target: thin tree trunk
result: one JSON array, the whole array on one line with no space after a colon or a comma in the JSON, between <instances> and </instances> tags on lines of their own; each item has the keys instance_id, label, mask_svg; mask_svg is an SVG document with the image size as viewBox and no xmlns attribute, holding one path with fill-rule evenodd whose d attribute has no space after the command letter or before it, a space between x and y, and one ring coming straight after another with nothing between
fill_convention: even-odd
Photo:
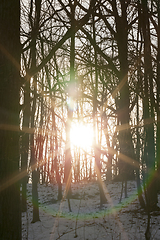
<instances>
[{"instance_id":1,"label":"thin tree trunk","mask_svg":"<svg viewBox=\"0 0 160 240\"><path fill-rule=\"evenodd\" d=\"M31 150L31 156L32 176L32 193L33 213L33 218L32 222L35 222L40 220L39 217L39 213L38 194L37 185L39 178L39 173L37 167L37 160L35 155L34 138L34 132L35 122L34 122L36 107L37 107L36 102L36 90L37 78L36 74L33 78L33 86L32 86L34 89L33 94L31 116L31 128L33 132L32 132L30 136ZM40 17L41 5L41 0L36 0L35 3L35 20L33 24L32 19L31 17L30 18L30 23L32 27L32 31L31 36L32 36L31 55L31 71L36 68L36 41L38 34ZM32 7L33 2L31 0L30 16L31 16L32 16L33 6Z\"/></svg>"},{"instance_id":2,"label":"thin tree trunk","mask_svg":"<svg viewBox=\"0 0 160 240\"><path fill-rule=\"evenodd\" d=\"M138 164L139 162L139 168L136 169L136 173L137 187L138 197L141 208L145 209L146 207L146 205L142 193L143 195L143 192L141 184L140 175L142 178L142 172L140 169L140 165L141 167L142 163L140 159L140 134L139 129L137 126L136 130L136 136L137 140L136 149L136 160ZM141 85L142 80L141 69L141 63L139 63L137 69L137 81L138 79L137 88L138 90L136 98L136 102L137 110L136 115L137 121L136 123L139 127L140 122L140 118L139 113L140 113L139 104L139 99L138 92L142 94L142 87L140 87ZM140 22L139 22L137 34L137 44L136 48L137 50L136 54L138 58L140 58L142 49L142 43L140 43L140 48L139 45L139 37L143 34L140 34L141 30Z\"/></svg>"},{"instance_id":3,"label":"thin tree trunk","mask_svg":"<svg viewBox=\"0 0 160 240\"><path fill-rule=\"evenodd\" d=\"M145 159L147 167L146 186L146 191L147 197L146 201L150 208L156 208L158 200L157 195L156 189L153 185L152 179L150 182L150 177L153 173L155 170L155 146L154 129L154 125L153 121L155 117L154 115L154 111L153 106L154 106L153 85L153 74L151 58L151 47L150 32L149 15L148 11L147 2L146 0L142 0L142 15L143 19L142 30L144 41L144 103L143 101L144 109L144 116L145 134L146 134L144 151L145 153ZM152 119L152 123L148 124L148 119Z\"/></svg>"},{"instance_id":4,"label":"thin tree trunk","mask_svg":"<svg viewBox=\"0 0 160 240\"><path fill-rule=\"evenodd\" d=\"M57 158L58 152L58 146L57 131L56 123L55 118L55 113L54 106L51 107L53 108L52 115L53 123L54 137L55 149L55 153L56 155L54 159L54 163L56 174L56 179L58 186L58 200L61 200L62 198L62 189L61 176L60 169L58 165L59 164L58 161L58 156ZM56 68L57 82L59 82L59 72L57 63L56 58L56 54L54 54L54 57Z\"/></svg>"},{"instance_id":5,"label":"thin tree trunk","mask_svg":"<svg viewBox=\"0 0 160 240\"><path fill-rule=\"evenodd\" d=\"M29 130L30 116L30 86L29 81L27 78L26 84L24 88L24 104L23 121L23 127L24 131L22 134L22 143L21 160L21 171L23 172L22 185L22 211L26 211L27 209L27 184L28 180L27 167L28 159L29 141L29 134L27 130L28 128ZM26 132L25 130L26 127Z\"/></svg>"},{"instance_id":6,"label":"thin tree trunk","mask_svg":"<svg viewBox=\"0 0 160 240\"><path fill-rule=\"evenodd\" d=\"M62 186L60 173L58 163L58 146L57 131L55 119L55 114L53 106L52 109L53 107L52 114L53 124L54 132L53 130L54 134L55 150L55 154L54 163L56 175L56 179L58 186L58 200L61 200L62 198Z\"/></svg>"},{"instance_id":7,"label":"thin tree trunk","mask_svg":"<svg viewBox=\"0 0 160 240\"><path fill-rule=\"evenodd\" d=\"M38 193L37 184L39 180L39 172L37 168L37 161L35 153L35 149L34 144L35 146L34 136L34 132L30 135L31 153L31 158L32 176L32 195L33 213L33 218L32 223L34 223L38 221L40 221L39 216L39 208L38 197ZM34 93L33 102L31 116L31 126L32 132L34 129L34 120L36 104L35 94Z\"/></svg>"},{"instance_id":8,"label":"thin tree trunk","mask_svg":"<svg viewBox=\"0 0 160 240\"><path fill-rule=\"evenodd\" d=\"M140 205L144 210L146 207L146 205L143 198L142 193L142 189L140 179L140 170L138 167L136 170L137 189L138 193L138 197ZM136 158L137 162L139 162L140 156L140 142L139 129L137 128L136 130L137 134L136 132L137 139L136 154ZM138 95L137 98L137 127L139 124L139 108Z\"/></svg>"},{"instance_id":9,"label":"thin tree trunk","mask_svg":"<svg viewBox=\"0 0 160 240\"><path fill-rule=\"evenodd\" d=\"M71 161L72 156L71 155L71 149L70 136L71 122L72 122L74 106L73 106L75 98L75 92L74 94L75 88L75 71L74 67L75 59L75 32L73 29L73 32L71 38L70 60L70 80L68 89L69 103L67 111L68 113L66 127L66 141L65 160L65 174L66 190L67 198L69 199L71 196L71 178L72 174ZM73 2L73 4L70 0L71 16L71 26L74 28L75 26L75 4L77 3ZM70 209L70 205L69 203L69 207Z\"/></svg>"},{"instance_id":10,"label":"thin tree trunk","mask_svg":"<svg viewBox=\"0 0 160 240\"><path fill-rule=\"evenodd\" d=\"M95 168L96 170L98 183L100 195L100 209L107 201L103 188L103 185L101 177L101 170L100 155L100 151L99 153L97 145L96 140L96 123L97 105L98 87L98 77L97 60L97 53L96 48L94 48L95 66L95 85L93 95L93 121L94 139L94 145L95 163ZM93 38L96 43L95 25L94 15L92 16L93 26Z\"/></svg>"}]
</instances>

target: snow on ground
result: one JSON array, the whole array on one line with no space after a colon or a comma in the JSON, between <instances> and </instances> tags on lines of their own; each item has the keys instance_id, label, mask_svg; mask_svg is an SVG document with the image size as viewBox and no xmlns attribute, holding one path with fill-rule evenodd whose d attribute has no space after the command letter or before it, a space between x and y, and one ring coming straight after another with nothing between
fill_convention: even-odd
<instances>
[{"instance_id":1,"label":"snow on ground","mask_svg":"<svg viewBox=\"0 0 160 240\"><path fill-rule=\"evenodd\" d=\"M22 213L22 234L23 240L57 240L55 239L68 240L76 239L79 240L106 240L104 239L112 240L132 240L136 239L141 240L145 239L145 232L147 224L147 215L140 208L137 198L136 185L136 181L130 181L128 184L128 197L126 200L123 195L121 204L119 201L121 190L121 182L108 183L104 183L104 188L108 201L108 203L104 205L102 209L100 209L100 203L98 185L96 182L82 183L73 183L72 186L73 199L70 200L72 212L69 212L68 201L65 199L61 201L57 201L57 186L52 184L48 185L38 185L39 198L40 222L32 223L32 210L31 195L32 185L28 183L28 209L26 213ZM160 239L160 215L154 213L151 217L151 239L158 240Z\"/></svg>"}]
</instances>

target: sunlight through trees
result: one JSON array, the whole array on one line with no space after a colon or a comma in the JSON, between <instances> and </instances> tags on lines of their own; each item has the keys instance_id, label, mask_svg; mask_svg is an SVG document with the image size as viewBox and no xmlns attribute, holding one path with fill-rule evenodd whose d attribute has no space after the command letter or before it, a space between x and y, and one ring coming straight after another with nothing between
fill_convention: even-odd
<instances>
[{"instance_id":1,"label":"sunlight through trees","mask_svg":"<svg viewBox=\"0 0 160 240\"><path fill-rule=\"evenodd\" d=\"M0 130L1 135L0 168L1 193L0 202L0 238L5 239L3 232L3 221L7 221L4 211L8 214L23 211L27 211L27 181L32 182L33 222L39 221L38 195L37 184L48 184L53 183L58 185L58 201L67 196L70 211L72 211L69 200L72 196L72 183L95 180L99 183L100 203L101 208L106 201L103 185L104 181L111 181L118 178L124 185L125 197L127 197L127 181L133 179L137 181L137 189L140 206L148 212L159 209L157 205L158 201L160 162L160 36L160 4L158 0L114 0L110 1L94 0L87 1L57 0L24 0L11 2L3 0L0 4L1 13L0 48L0 80L1 115ZM16 173L18 182L10 183ZM62 186L65 182L66 192L62 193ZM16 196L11 205L10 195ZM7 222L6 229L11 224L12 218ZM7 209L8 205L12 206L8 210L3 210L3 206ZM19 182L21 187L21 195L19 191ZM16 220L20 227L20 219ZM15 207L16 200L19 207ZM21 197L21 206L19 203Z\"/></svg>"}]
</instances>

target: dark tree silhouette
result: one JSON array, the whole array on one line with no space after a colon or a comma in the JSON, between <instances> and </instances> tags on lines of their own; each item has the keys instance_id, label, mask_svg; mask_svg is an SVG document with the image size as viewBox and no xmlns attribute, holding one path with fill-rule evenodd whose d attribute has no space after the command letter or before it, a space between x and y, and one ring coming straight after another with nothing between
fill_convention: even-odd
<instances>
[{"instance_id":1,"label":"dark tree silhouette","mask_svg":"<svg viewBox=\"0 0 160 240\"><path fill-rule=\"evenodd\" d=\"M20 201L19 172L19 102L20 80L19 71L20 73L20 1L16 0L11 1L7 0L2 0L0 3L0 136L1 140L0 149L0 239L5 240L14 240L12 239L21 240L21 222Z\"/></svg>"}]
</instances>

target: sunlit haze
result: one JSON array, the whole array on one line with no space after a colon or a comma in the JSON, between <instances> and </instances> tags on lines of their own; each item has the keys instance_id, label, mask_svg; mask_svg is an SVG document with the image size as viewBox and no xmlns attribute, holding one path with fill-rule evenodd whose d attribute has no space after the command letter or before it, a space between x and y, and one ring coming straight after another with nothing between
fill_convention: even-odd
<instances>
[{"instance_id":1,"label":"sunlit haze","mask_svg":"<svg viewBox=\"0 0 160 240\"><path fill-rule=\"evenodd\" d=\"M88 124L89 125L85 125L81 123L76 123L78 124L72 124L71 130L70 132L70 136L71 144L74 146L82 148L86 150L90 147L91 147L91 146L93 142L93 138L94 134L93 135L93 130L92 126Z\"/></svg>"}]
</instances>

